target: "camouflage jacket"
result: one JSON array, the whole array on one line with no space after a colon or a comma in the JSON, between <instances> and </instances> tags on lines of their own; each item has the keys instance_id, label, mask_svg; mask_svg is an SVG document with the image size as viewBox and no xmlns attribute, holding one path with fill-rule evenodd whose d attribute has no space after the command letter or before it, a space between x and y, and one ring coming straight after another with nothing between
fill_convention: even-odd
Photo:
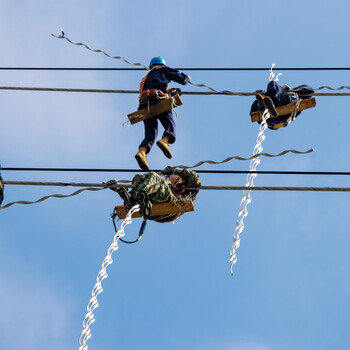
<instances>
[{"instance_id":1,"label":"camouflage jacket","mask_svg":"<svg viewBox=\"0 0 350 350\"><path fill-rule=\"evenodd\" d=\"M167 179L154 172L150 172L147 174L138 174L133 178L132 183L132 189L136 194L139 192L144 191L147 193L152 204L156 203L160 203L169 201L176 198L171 191L170 185L170 181Z\"/></svg>"},{"instance_id":2,"label":"camouflage jacket","mask_svg":"<svg viewBox=\"0 0 350 350\"><path fill-rule=\"evenodd\" d=\"M188 197L194 200L199 192L197 191L186 190L185 193L178 196L174 195L171 189L171 184L168 178L164 178L155 172L151 172L147 174L139 174L134 176L132 183L132 189L136 194L141 191L145 191L147 193L152 204L168 202L169 201ZM188 187L196 187L202 185L199 176L193 171L186 169L177 174L183 179L183 183ZM155 217L151 217L151 219L160 222L167 222L172 221L179 217L182 214L171 214Z\"/></svg>"}]
</instances>

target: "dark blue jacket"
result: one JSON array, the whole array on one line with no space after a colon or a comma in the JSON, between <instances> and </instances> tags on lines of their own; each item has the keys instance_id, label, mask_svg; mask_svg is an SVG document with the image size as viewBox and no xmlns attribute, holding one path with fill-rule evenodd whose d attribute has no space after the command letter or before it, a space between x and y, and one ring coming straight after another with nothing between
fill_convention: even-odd
<instances>
[{"instance_id":1,"label":"dark blue jacket","mask_svg":"<svg viewBox=\"0 0 350 350\"><path fill-rule=\"evenodd\" d=\"M143 90L151 89L155 88L160 90L165 94L167 87L171 80L172 81L176 82L183 85L187 84L189 80L189 76L185 74L180 72L177 70L164 65L161 65L154 68L148 75L146 81L144 85Z\"/></svg>"}]
</instances>

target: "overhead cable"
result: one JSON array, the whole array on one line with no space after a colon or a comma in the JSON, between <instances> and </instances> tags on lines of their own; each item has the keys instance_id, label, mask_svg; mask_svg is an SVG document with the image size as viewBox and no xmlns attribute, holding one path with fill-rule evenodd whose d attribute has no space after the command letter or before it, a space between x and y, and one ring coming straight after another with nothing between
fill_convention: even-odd
<instances>
[{"instance_id":1,"label":"overhead cable","mask_svg":"<svg viewBox=\"0 0 350 350\"><path fill-rule=\"evenodd\" d=\"M44 182L22 181L3 181L4 184L9 185L18 185L41 186L62 186L85 187L67 195L58 194L48 195L41 198L35 201L26 201L22 200L8 203L0 208L2 210L10 207L16 204L21 204L28 205L40 203L50 198L58 198L60 199L75 196L85 191L97 191L109 188L122 187L131 188L131 184L125 184L131 181L125 180L119 180L117 185L109 186L103 183L76 183ZM190 190L232 190L255 191L282 191L325 192L350 192L350 187L308 187L264 186L201 186L199 187L192 188L190 187L185 189Z\"/></svg>"},{"instance_id":2,"label":"overhead cable","mask_svg":"<svg viewBox=\"0 0 350 350\"><path fill-rule=\"evenodd\" d=\"M119 67L0 67L0 70L20 70L39 71L144 71L149 69L143 68ZM267 71L271 69L267 67L175 67L174 69L185 71ZM275 67L274 70L289 71L346 71L350 70L350 67Z\"/></svg>"},{"instance_id":3,"label":"overhead cable","mask_svg":"<svg viewBox=\"0 0 350 350\"><path fill-rule=\"evenodd\" d=\"M298 171L290 170L292 171L274 170L259 171L239 170L196 170L197 173L208 174L246 174L251 172L253 173L267 175L320 175L349 176L350 172L320 171ZM155 172L160 173L163 171L160 169L152 169L148 170L134 169L125 169L103 168L35 168L13 167L4 167L0 170L5 171L26 171L49 172L111 172L118 173L116 172L127 173L132 173Z\"/></svg>"},{"instance_id":4,"label":"overhead cable","mask_svg":"<svg viewBox=\"0 0 350 350\"><path fill-rule=\"evenodd\" d=\"M321 192L350 192L350 187L304 187L282 186L214 186L203 186L197 187L189 187L184 189L191 190L241 190L264 191L293 191L314 192L312 191ZM74 183L62 182L24 181L2 181L6 185L17 185L40 186L52 186L67 187L71 186L76 187L85 187L108 188L113 188L116 186L109 186L105 184L101 183ZM127 184L132 182L128 180L117 180L118 184L122 187L130 188L132 186Z\"/></svg>"},{"instance_id":5,"label":"overhead cable","mask_svg":"<svg viewBox=\"0 0 350 350\"><path fill-rule=\"evenodd\" d=\"M58 35L50 34L54 37L58 39L64 39L68 41L70 43L74 45L82 46L91 51L97 53L102 53L110 58L115 59L121 60L130 65L134 65L141 66L146 70L147 70L151 69L146 65L139 63L133 63L126 59L126 58L119 56L113 56L100 49L91 49L90 47L83 43L79 42L80 43L74 42L67 37L65 35L62 31L62 35ZM198 87L202 87L206 88L212 92L220 94L233 95L237 95L237 93L229 91L219 91L216 89L212 87L205 84L201 84L195 83L191 80L189 80L188 83L194 86ZM272 69L278 69L276 68L275 67L275 63L273 63L271 68L269 68L270 74L272 73ZM250 96L243 93L241 93L242 96ZM282 74L283 73L281 73L277 75L276 79L278 80L278 76ZM335 95L338 96L348 96L346 95ZM314 94L314 96L321 96L323 95L318 95ZM301 95L299 96L303 96L305 95ZM330 95L325 95L328 96Z\"/></svg>"},{"instance_id":6,"label":"overhead cable","mask_svg":"<svg viewBox=\"0 0 350 350\"><path fill-rule=\"evenodd\" d=\"M0 90L7 90L30 91L34 91L57 92L71 92L94 93L102 93L125 94L139 94L138 90L112 89L95 89L73 88L58 88L36 87L26 87L0 86ZM240 96L255 96L259 92L240 92L225 90L221 91L182 91L180 95L217 95ZM314 96L350 96L350 93L318 93L316 92L311 95ZM340 88L329 88L332 90L349 89L348 85ZM307 96L301 94L299 96ZM330 87L323 87L322 89Z\"/></svg>"}]
</instances>

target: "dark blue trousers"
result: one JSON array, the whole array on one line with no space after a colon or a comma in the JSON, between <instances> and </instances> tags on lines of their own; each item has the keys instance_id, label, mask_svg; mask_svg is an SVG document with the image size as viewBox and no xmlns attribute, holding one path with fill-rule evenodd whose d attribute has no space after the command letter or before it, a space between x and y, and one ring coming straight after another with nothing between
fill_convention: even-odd
<instances>
[{"instance_id":1,"label":"dark blue trousers","mask_svg":"<svg viewBox=\"0 0 350 350\"><path fill-rule=\"evenodd\" d=\"M288 94L278 83L274 81L270 81L267 86L265 95L270 97L273 101L275 107L283 106L290 103L294 101L293 97ZM290 122L291 113L286 115L280 116L273 118L269 118L267 121L268 127L275 130L277 125L285 124L282 126L287 126ZM293 89L298 89L298 93L302 95L303 94L311 94L315 92L310 86L304 85L299 86ZM257 111L264 111L265 107L256 100L253 103L251 107L251 113ZM301 99L307 98L312 96L304 97L300 96ZM296 117L302 112L297 112L295 116Z\"/></svg>"},{"instance_id":2,"label":"dark blue trousers","mask_svg":"<svg viewBox=\"0 0 350 350\"><path fill-rule=\"evenodd\" d=\"M157 137L158 133L158 119L164 128L163 138L167 134L169 137L169 144L175 143L176 139L176 127L175 122L173 116L172 110L170 110L157 115L143 121L144 122L145 136L144 140L141 143L139 147L144 146L142 147L147 147L147 155L152 147Z\"/></svg>"}]
</instances>

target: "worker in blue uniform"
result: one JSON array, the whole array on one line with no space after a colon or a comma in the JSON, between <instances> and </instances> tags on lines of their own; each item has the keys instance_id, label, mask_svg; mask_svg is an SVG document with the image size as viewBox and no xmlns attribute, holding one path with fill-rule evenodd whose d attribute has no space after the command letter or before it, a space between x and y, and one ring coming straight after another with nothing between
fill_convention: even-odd
<instances>
[{"instance_id":1,"label":"worker in blue uniform","mask_svg":"<svg viewBox=\"0 0 350 350\"><path fill-rule=\"evenodd\" d=\"M252 104L250 113L258 111L263 111L267 108L269 110L271 117L267 119L267 124L269 129L276 130L282 127L286 127L292 121L301 113L300 111L293 114L289 114L278 116L276 109L276 107L280 107L296 101L296 97L287 93L291 91L291 89L288 85L280 86L276 81L270 81L268 85L265 93L259 93L256 95L256 99ZM314 90L310 86L306 85L302 85L293 89L301 100L312 97Z\"/></svg>"},{"instance_id":2,"label":"worker in blue uniform","mask_svg":"<svg viewBox=\"0 0 350 350\"><path fill-rule=\"evenodd\" d=\"M187 84L190 80L189 76L174 69L167 66L163 58L158 56L151 59L148 74L142 80L140 86L139 106L138 110L148 107L160 102L164 99L169 97L169 91L168 82L173 81L183 85ZM138 151L135 157L141 169L145 170L149 170L147 159L147 155L150 151L156 139L158 132L158 119L164 128L162 139L158 140L156 144L162 151L167 158L172 158L172 154L169 145L174 143L176 139L176 127L172 111L170 110L157 115L143 121L144 123L145 137L141 143Z\"/></svg>"}]
</instances>

